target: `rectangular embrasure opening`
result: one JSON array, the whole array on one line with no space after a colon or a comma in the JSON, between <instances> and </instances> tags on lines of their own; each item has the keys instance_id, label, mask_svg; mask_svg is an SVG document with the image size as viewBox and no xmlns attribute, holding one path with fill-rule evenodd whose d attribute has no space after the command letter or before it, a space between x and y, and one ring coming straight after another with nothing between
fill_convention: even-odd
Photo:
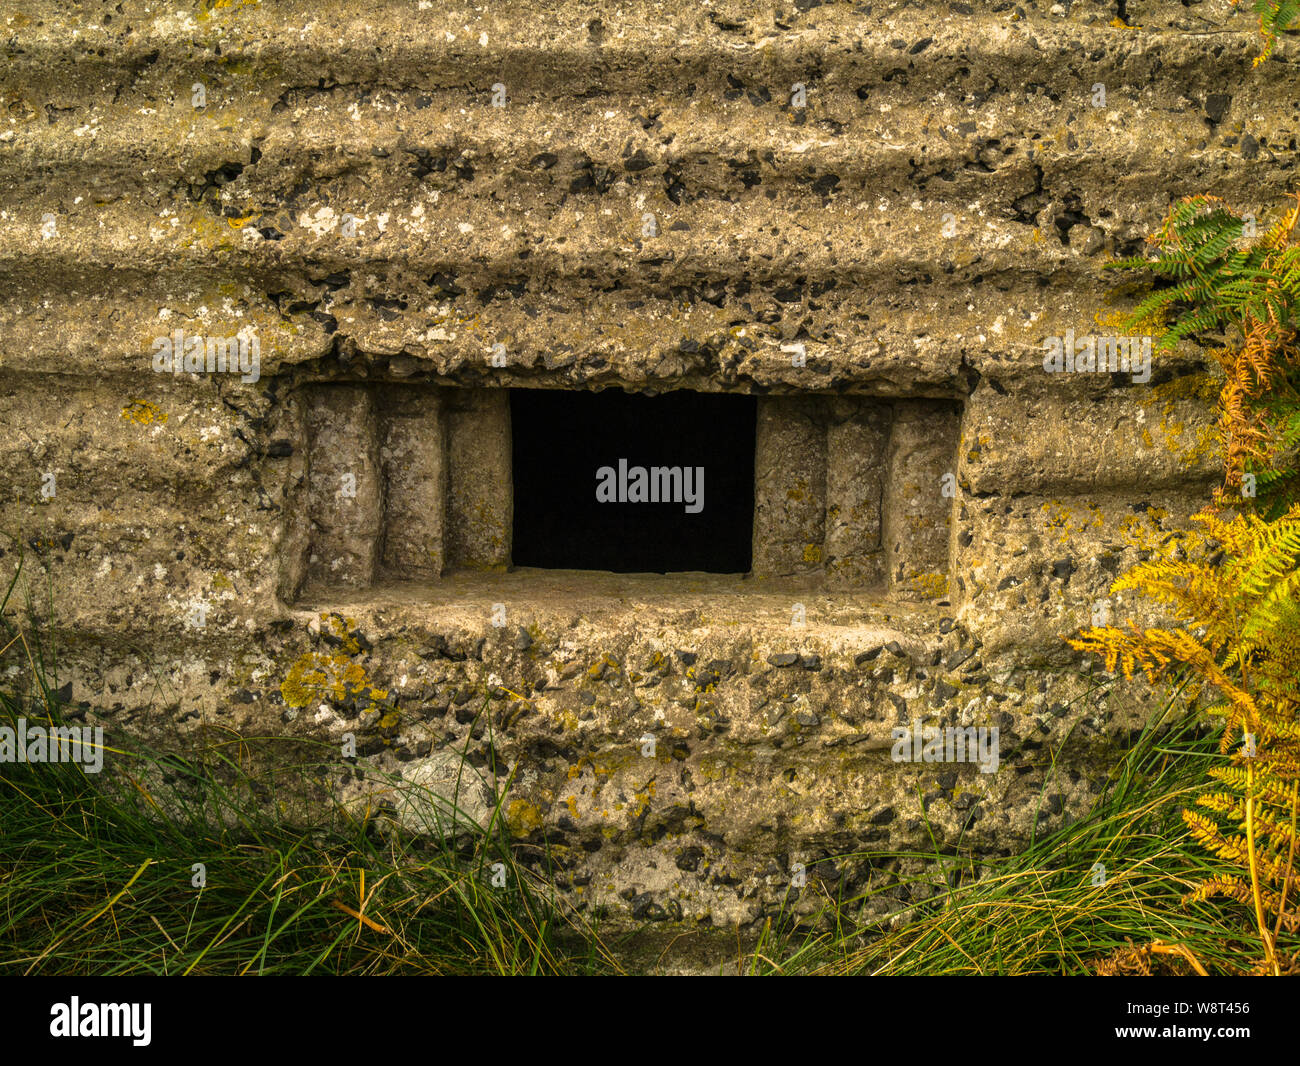
<instances>
[{"instance_id":1,"label":"rectangular embrasure opening","mask_svg":"<svg viewBox=\"0 0 1300 1066\"><path fill-rule=\"evenodd\" d=\"M305 505L287 539L285 588L352 590L401 585L411 589L457 575L504 574L516 567L540 581L539 571L600 572L616 575L703 574L750 576L760 584L783 582L890 598L947 600L962 406L954 400L811 394L752 395L671 391L658 397L620 391L440 387L429 383L339 382L310 384L303 392L302 446L307 458Z\"/></svg>"},{"instance_id":2,"label":"rectangular embrasure opening","mask_svg":"<svg viewBox=\"0 0 1300 1066\"><path fill-rule=\"evenodd\" d=\"M510 393L514 511L512 561L518 567L639 573L707 572L739 575L750 571L752 559L756 401L752 396L675 391L654 397L611 389L599 392L517 389Z\"/></svg>"}]
</instances>

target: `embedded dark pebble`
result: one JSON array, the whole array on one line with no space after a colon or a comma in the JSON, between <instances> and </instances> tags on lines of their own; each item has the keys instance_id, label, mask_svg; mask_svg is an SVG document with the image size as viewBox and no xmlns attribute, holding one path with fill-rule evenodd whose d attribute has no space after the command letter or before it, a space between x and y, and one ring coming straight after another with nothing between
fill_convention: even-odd
<instances>
[{"instance_id":1,"label":"embedded dark pebble","mask_svg":"<svg viewBox=\"0 0 1300 1066\"><path fill-rule=\"evenodd\" d=\"M974 652L974 648L961 648L954 651L948 658L944 664L944 668L949 671L954 670L973 656Z\"/></svg>"},{"instance_id":2,"label":"embedded dark pebble","mask_svg":"<svg viewBox=\"0 0 1300 1066\"><path fill-rule=\"evenodd\" d=\"M1206 98L1204 110L1210 121L1216 125L1221 122L1231 102L1231 96L1223 93L1211 93Z\"/></svg>"}]
</instances>

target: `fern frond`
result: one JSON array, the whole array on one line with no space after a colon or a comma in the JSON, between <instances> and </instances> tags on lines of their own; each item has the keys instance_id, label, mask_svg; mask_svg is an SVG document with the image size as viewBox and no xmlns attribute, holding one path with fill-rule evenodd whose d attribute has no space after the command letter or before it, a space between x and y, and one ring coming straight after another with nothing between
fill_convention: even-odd
<instances>
[{"instance_id":1,"label":"fern frond","mask_svg":"<svg viewBox=\"0 0 1300 1066\"><path fill-rule=\"evenodd\" d=\"M1252 902L1252 893L1251 886L1239 878L1230 875L1210 879L1200 884L1191 892L1184 896L1184 904L1204 901L1216 896L1228 897L1246 906L1250 906Z\"/></svg>"}]
</instances>

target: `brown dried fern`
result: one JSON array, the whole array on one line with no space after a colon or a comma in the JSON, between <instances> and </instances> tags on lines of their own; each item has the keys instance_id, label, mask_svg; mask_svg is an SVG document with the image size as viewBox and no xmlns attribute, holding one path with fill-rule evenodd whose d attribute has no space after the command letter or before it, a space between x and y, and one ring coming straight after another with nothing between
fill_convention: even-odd
<instances>
[{"instance_id":1,"label":"brown dried fern","mask_svg":"<svg viewBox=\"0 0 1300 1066\"><path fill-rule=\"evenodd\" d=\"M1192 516L1204 529L1167 542L1153 558L1123 575L1112 590L1135 589L1171 610L1178 625L1172 628L1091 627L1070 643L1076 648L1101 655L1109 671L1118 665L1128 679L1141 670L1152 682L1182 667L1225 697L1206 711L1225 720L1221 749L1232 761L1210 772L1221 788L1205 792L1182 816L1194 839L1209 852L1244 874L1212 877L1186 896L1186 903L1218 897L1233 900L1252 910L1269 972L1282 974L1284 961L1275 949L1279 932L1300 929L1300 874L1296 874L1297 800L1300 793L1300 596L1300 508L1299 504L1274 523L1250 514L1226 519L1207 512Z\"/></svg>"}]
</instances>

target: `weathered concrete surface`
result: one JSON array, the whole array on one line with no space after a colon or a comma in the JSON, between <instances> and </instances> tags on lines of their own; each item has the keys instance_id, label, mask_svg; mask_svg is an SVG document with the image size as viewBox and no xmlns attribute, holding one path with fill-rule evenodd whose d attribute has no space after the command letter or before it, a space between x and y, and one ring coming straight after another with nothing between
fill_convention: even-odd
<instances>
[{"instance_id":1,"label":"weathered concrete surface","mask_svg":"<svg viewBox=\"0 0 1300 1066\"><path fill-rule=\"evenodd\" d=\"M308 391L310 413L307 422L310 469L308 507L312 528L307 571L308 579L342 588L367 588L373 583L382 548L381 529L384 514L379 435L374 399L368 391L327 386Z\"/></svg>"},{"instance_id":2,"label":"weathered concrete surface","mask_svg":"<svg viewBox=\"0 0 1300 1066\"><path fill-rule=\"evenodd\" d=\"M385 425L381 452L386 503L382 563L386 573L428 578L440 576L445 565L447 480L446 426L441 391L425 389L407 389L389 397L382 415Z\"/></svg>"},{"instance_id":3,"label":"weathered concrete surface","mask_svg":"<svg viewBox=\"0 0 1300 1066\"><path fill-rule=\"evenodd\" d=\"M932 401L911 401L895 404L883 477L893 504L883 509L883 538L886 574L891 588L896 594L916 598L942 598L948 594L948 558L952 523L950 502L957 495L952 442L957 435L958 415L952 406Z\"/></svg>"},{"instance_id":4,"label":"weathered concrete surface","mask_svg":"<svg viewBox=\"0 0 1300 1066\"><path fill-rule=\"evenodd\" d=\"M855 400L839 400L832 403L827 438L824 562L827 584L837 588L858 588L880 583L884 576L884 554L882 544L882 506L886 498L897 499L897 493L886 493L885 459L894 411L892 406ZM945 442L948 463L955 461L956 424Z\"/></svg>"},{"instance_id":5,"label":"weathered concrete surface","mask_svg":"<svg viewBox=\"0 0 1300 1066\"><path fill-rule=\"evenodd\" d=\"M448 464L450 468L447 502L449 525L449 557L452 565L474 569L504 568L509 565L513 511L511 472L512 441L508 397L504 390L454 390L446 396L449 418L448 443Z\"/></svg>"},{"instance_id":6,"label":"weathered concrete surface","mask_svg":"<svg viewBox=\"0 0 1300 1066\"><path fill-rule=\"evenodd\" d=\"M178 747L209 729L361 741L363 763L398 769L436 793L458 753L505 795L509 826L533 855L549 843L564 898L626 918L748 922L782 904L797 861L820 883L848 889L898 867L870 854L912 847L998 851L1083 810L1144 708L1104 704L1060 638L1106 608L1108 583L1202 500L1213 478L1208 379L1190 351L1157 360L1151 378L1043 372L1044 337L1105 332L1136 295L1099 269L1111 254L1131 254L1177 196L1211 190L1266 219L1294 177L1300 86L1292 43L1256 72L1254 19L1222 0L1184 3L1106 3L693 5L503 3L459 11L414 2L69 6L18 0L0 16L0 520L25 546L31 581L53 579L67 681L89 718ZM810 507L797 558L755 559L755 578L511 573L508 387L739 390L832 412L821 432L823 503ZM913 719L1001 728L1000 769L890 761L889 727ZM256 334L260 376L154 372L155 340ZM840 418L846 401L862 410L943 405L951 414L953 497L914 492L945 467L938 437ZM363 460L365 521L335 526L338 502L321 488ZM301 684L309 667L339 656L366 679L341 697ZM356 410L317 423L316 388L350 390ZM917 531L890 525L891 501L907 497ZM934 445L924 478L908 480L906 458ZM928 564L896 568L917 547Z\"/></svg>"},{"instance_id":7,"label":"weathered concrete surface","mask_svg":"<svg viewBox=\"0 0 1300 1066\"><path fill-rule=\"evenodd\" d=\"M817 399L810 397L777 397L758 404L755 461L755 505L753 551L753 572L760 576L783 576L813 572L821 568L826 529L827 434Z\"/></svg>"}]
</instances>

